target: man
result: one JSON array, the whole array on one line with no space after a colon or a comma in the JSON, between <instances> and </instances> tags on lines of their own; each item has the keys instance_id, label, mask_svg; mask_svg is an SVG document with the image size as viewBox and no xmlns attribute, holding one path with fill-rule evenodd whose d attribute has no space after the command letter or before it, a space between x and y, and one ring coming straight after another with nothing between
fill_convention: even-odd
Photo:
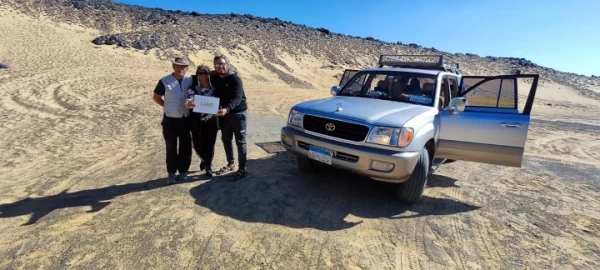
<instances>
[{"instance_id":1,"label":"man","mask_svg":"<svg viewBox=\"0 0 600 270\"><path fill-rule=\"evenodd\" d=\"M193 81L192 77L186 74L189 64L184 58L176 57L171 64L174 72L160 79L154 90L153 98L156 103L163 107L162 131L166 146L166 164L168 175L167 184L171 184L175 183L175 175L178 170L179 173L179 179L183 181L186 180L188 171L192 158L192 152L189 110L186 106L187 92L188 88L192 85Z\"/></svg>"},{"instance_id":2,"label":"man","mask_svg":"<svg viewBox=\"0 0 600 270\"><path fill-rule=\"evenodd\" d=\"M235 136L239 161L238 163L239 167L233 176L234 180L243 179L247 174L246 166L247 154L246 138L247 114L247 109L246 98L241 79L236 73L229 69L228 62L224 56L216 56L213 61L215 68L215 72L211 77L211 81L215 88L214 96L220 99L220 109L217 114L219 117L219 125L221 129L221 136L228 164L216 173L219 175L235 170L232 142L233 137Z\"/></svg>"}]
</instances>

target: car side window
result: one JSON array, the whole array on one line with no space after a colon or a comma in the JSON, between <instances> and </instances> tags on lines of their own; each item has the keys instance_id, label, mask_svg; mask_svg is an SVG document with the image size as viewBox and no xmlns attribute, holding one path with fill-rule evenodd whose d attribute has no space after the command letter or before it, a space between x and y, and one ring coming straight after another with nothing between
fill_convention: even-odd
<instances>
[{"instance_id":1,"label":"car side window","mask_svg":"<svg viewBox=\"0 0 600 270\"><path fill-rule=\"evenodd\" d=\"M466 107L480 107L503 108L517 109L516 90L516 83L514 79L498 79L490 80L473 88L474 89L467 90L482 80L482 78L466 78L462 80L467 92L465 96L467 99Z\"/></svg>"},{"instance_id":2,"label":"car side window","mask_svg":"<svg viewBox=\"0 0 600 270\"><path fill-rule=\"evenodd\" d=\"M449 103L451 98L449 95L449 87L448 76L444 76L442 79L441 83L440 92L440 110L446 107Z\"/></svg>"},{"instance_id":3,"label":"car side window","mask_svg":"<svg viewBox=\"0 0 600 270\"><path fill-rule=\"evenodd\" d=\"M365 73L356 77L352 80L345 84L344 88L340 91L340 95L356 95L360 94L366 81L368 75L369 74Z\"/></svg>"},{"instance_id":4,"label":"car side window","mask_svg":"<svg viewBox=\"0 0 600 270\"><path fill-rule=\"evenodd\" d=\"M450 95L451 93L450 99L458 96L458 89L459 91L458 81L456 77L449 76L448 78L450 90Z\"/></svg>"}]
</instances>

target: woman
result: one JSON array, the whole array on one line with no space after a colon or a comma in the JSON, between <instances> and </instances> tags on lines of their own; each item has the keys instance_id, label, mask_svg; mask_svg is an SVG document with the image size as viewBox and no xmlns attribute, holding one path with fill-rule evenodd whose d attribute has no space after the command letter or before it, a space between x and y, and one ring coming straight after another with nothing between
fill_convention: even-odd
<instances>
[{"instance_id":1,"label":"woman","mask_svg":"<svg viewBox=\"0 0 600 270\"><path fill-rule=\"evenodd\" d=\"M205 176L213 177L212 162L214 155L215 146L217 135L219 129L216 115L201 113L196 113L191 110L191 126L193 146L196 153L201 158L200 167L200 171L206 170ZM194 83L188 92L193 98L193 95L213 96L214 88L210 81L210 69L204 65L199 65L196 71L196 75L192 75ZM192 108L196 105L192 101L188 108Z\"/></svg>"}]
</instances>

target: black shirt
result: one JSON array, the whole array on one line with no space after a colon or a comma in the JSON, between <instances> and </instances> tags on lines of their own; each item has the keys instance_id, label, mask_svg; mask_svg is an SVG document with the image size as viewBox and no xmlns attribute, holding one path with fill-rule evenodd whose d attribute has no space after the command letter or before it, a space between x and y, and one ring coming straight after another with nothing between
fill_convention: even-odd
<instances>
[{"instance_id":1,"label":"black shirt","mask_svg":"<svg viewBox=\"0 0 600 270\"><path fill-rule=\"evenodd\" d=\"M155 85L154 93L159 94L157 95L163 96L165 95L165 91L166 91L164 83L163 84L162 80L159 80L156 86ZM182 81L182 78L181 80L177 80L180 85L181 85Z\"/></svg>"},{"instance_id":2,"label":"black shirt","mask_svg":"<svg viewBox=\"0 0 600 270\"><path fill-rule=\"evenodd\" d=\"M214 96L220 98L220 107L223 109L227 109L228 111L233 113L245 111L247 110L246 98L241 79L236 73L232 73L223 78L222 78L216 73L211 75L211 82L215 89Z\"/></svg>"}]
</instances>

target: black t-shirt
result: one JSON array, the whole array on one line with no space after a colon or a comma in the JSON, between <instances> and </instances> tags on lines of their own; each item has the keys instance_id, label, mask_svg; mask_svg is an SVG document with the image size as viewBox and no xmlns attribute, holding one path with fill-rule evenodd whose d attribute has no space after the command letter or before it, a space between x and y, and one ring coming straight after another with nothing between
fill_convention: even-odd
<instances>
[{"instance_id":1,"label":"black t-shirt","mask_svg":"<svg viewBox=\"0 0 600 270\"><path fill-rule=\"evenodd\" d=\"M233 113L245 111L247 110L246 98L241 78L237 74L233 73L228 75L224 78L222 78L217 74L211 74L211 82L215 88L214 96L220 98L220 107L227 110Z\"/></svg>"},{"instance_id":2,"label":"black t-shirt","mask_svg":"<svg viewBox=\"0 0 600 270\"><path fill-rule=\"evenodd\" d=\"M163 96L165 95L165 91L166 91L164 83L163 83L160 79L155 87L154 92L154 93L159 94L157 95ZM182 81L183 80L177 80L180 85L181 85Z\"/></svg>"}]
</instances>

